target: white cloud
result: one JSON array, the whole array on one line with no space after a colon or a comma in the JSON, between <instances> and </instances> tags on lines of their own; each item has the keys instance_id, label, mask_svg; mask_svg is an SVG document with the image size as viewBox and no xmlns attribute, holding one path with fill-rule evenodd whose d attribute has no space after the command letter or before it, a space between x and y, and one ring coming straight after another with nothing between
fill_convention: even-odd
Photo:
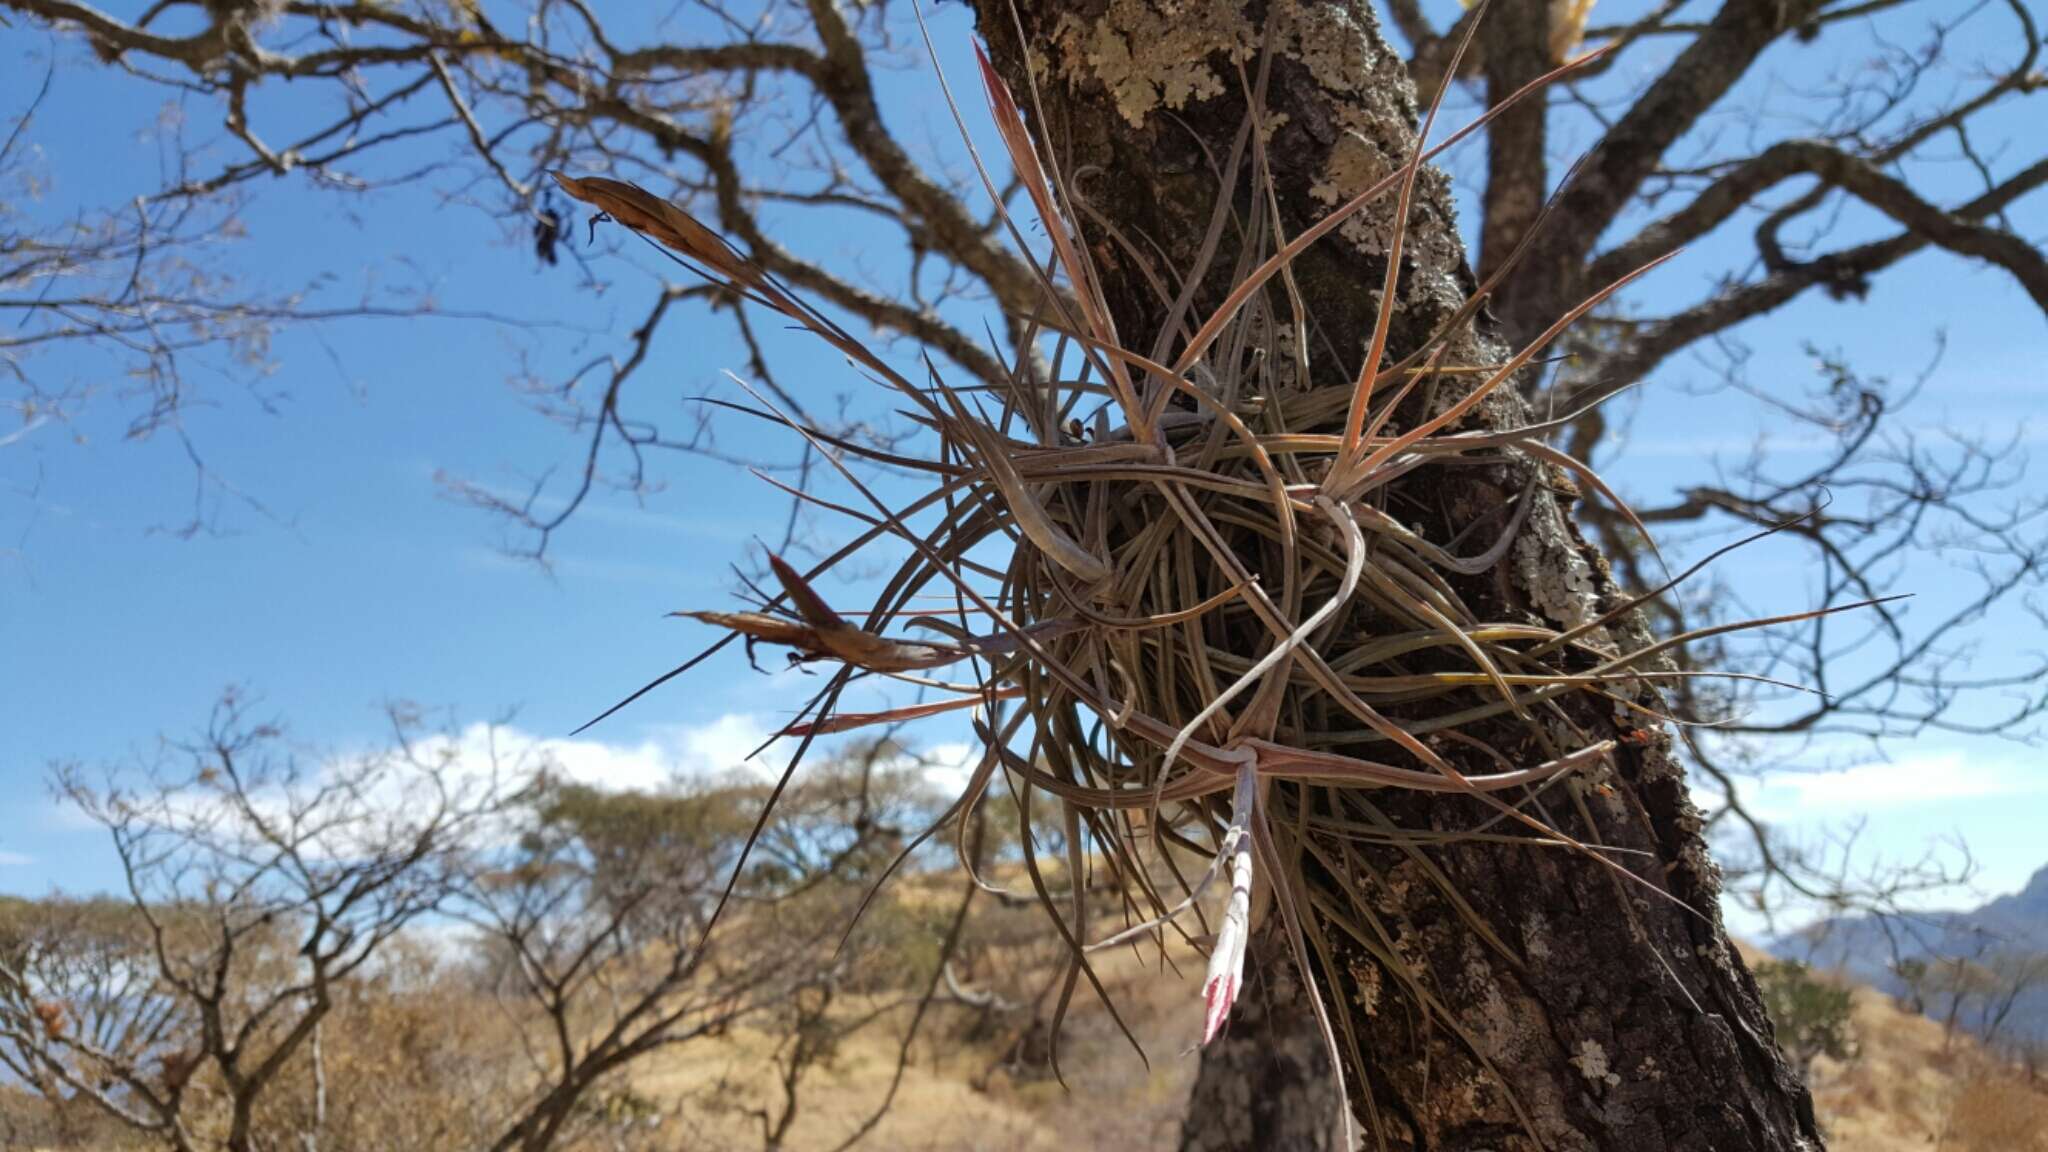
<instances>
[{"instance_id":1,"label":"white cloud","mask_svg":"<svg viewBox=\"0 0 2048 1152\"><path fill-rule=\"evenodd\" d=\"M372 808L398 814L435 803L433 776L457 793L516 790L543 769L564 781L610 790L656 791L675 786L737 780L771 782L780 778L795 742L770 739L779 723L773 715L735 711L700 724L657 726L635 743L545 736L515 726L480 723L415 739L406 747L412 762L432 770L421 772L372 744L326 757L307 778L259 784L249 797L257 814L279 819L291 808L293 794L305 796L322 783L347 779L367 789L359 799ZM958 793L978 762L979 746L952 742L925 746L916 758L928 783L948 794ZM170 797L171 810L191 818L220 812L221 798L205 788ZM94 829L99 826L70 804L55 805L49 819L60 827ZM32 863L28 856L0 850L0 868ZM827 750L815 746L807 760L818 763Z\"/></svg>"},{"instance_id":2,"label":"white cloud","mask_svg":"<svg viewBox=\"0 0 2048 1152\"><path fill-rule=\"evenodd\" d=\"M1744 789L1745 799L1763 817L1779 821L1850 814L1969 799L2048 792L2048 769L1951 750L1910 755L1887 761L1872 761L1832 770L1807 772L1789 770L1770 775L1762 784Z\"/></svg>"},{"instance_id":3,"label":"white cloud","mask_svg":"<svg viewBox=\"0 0 2048 1152\"><path fill-rule=\"evenodd\" d=\"M983 752L982 745L962 742L951 742L932 745L921 750L920 758L924 764L923 775L926 782L947 797L956 796L965 791L969 779L980 763Z\"/></svg>"},{"instance_id":4,"label":"white cloud","mask_svg":"<svg viewBox=\"0 0 2048 1152\"><path fill-rule=\"evenodd\" d=\"M638 743L624 744L585 739L543 737L512 727L471 724L451 740L442 736L429 745L437 755L444 749L472 771L482 772L491 764L516 775L546 766L566 780L609 789L657 789L678 782L719 778L739 774L768 778L780 771L770 749L750 761L746 757L768 739L771 731L759 716L732 712L702 725L664 727Z\"/></svg>"},{"instance_id":5,"label":"white cloud","mask_svg":"<svg viewBox=\"0 0 2048 1152\"><path fill-rule=\"evenodd\" d=\"M787 764L775 754L782 741L747 759L772 734L766 717L732 712L703 724L663 727L637 743L546 737L513 726L474 723L453 732L428 735L409 741L404 758L371 744L324 758L307 776L254 783L247 798L256 817L277 822L327 784L347 782L356 793L352 802L329 796L326 803L345 802L398 817L434 810L444 787L452 795L510 794L544 770L561 780L609 790L656 791L676 785L748 778L773 781ZM228 808L223 797L211 788L195 788L167 797L168 814L195 821L223 821L222 828L248 825ZM58 804L50 819L61 827L96 829L98 825L72 804ZM308 845L319 854L341 857L356 849L345 835ZM0 850L0 867L28 864L31 858Z\"/></svg>"},{"instance_id":6,"label":"white cloud","mask_svg":"<svg viewBox=\"0 0 2048 1152\"><path fill-rule=\"evenodd\" d=\"M28 855L12 851L0 850L0 867L13 867L24 866L34 863L34 858Z\"/></svg>"}]
</instances>

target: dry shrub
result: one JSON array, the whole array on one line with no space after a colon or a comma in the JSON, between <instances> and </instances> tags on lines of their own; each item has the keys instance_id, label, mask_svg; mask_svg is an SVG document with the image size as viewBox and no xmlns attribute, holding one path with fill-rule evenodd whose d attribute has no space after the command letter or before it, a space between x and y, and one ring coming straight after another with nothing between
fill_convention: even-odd
<instances>
[{"instance_id":1,"label":"dry shrub","mask_svg":"<svg viewBox=\"0 0 2048 1152\"><path fill-rule=\"evenodd\" d=\"M1133 1057L1115 1026L1101 1013L1080 1014L1060 1032L1060 1060L1067 1087L1054 1081L1048 1062L1049 1016L1063 982L1068 955L1056 935L1045 933L1041 913L1030 903L977 898L953 957L957 989L973 999L964 1003L943 985L921 1036L911 1047L893 1105L879 1118L861 1146L884 1149L987 1149L991 1152L1057 1152L1071 1148L1172 1146L1197 1063L1188 1053L1197 1036L1184 1000L1201 957L1175 946L1180 975L1126 949L1098 960L1098 971L1131 1028L1155 1054L1150 1068ZM779 1104L777 1055L790 1049L778 1026L759 1020L713 1042L650 1061L632 1079L633 1089L673 1110L663 1131L685 1147L747 1148L761 1145L758 1112ZM802 1088L801 1111L781 1146L792 1152L830 1152L871 1118L898 1073L901 1012L891 1025L840 1037L828 1065L817 1069ZM923 989L906 971L892 980L878 970L859 980L871 992L839 997L828 1022L842 1026L890 999L916 998ZM960 883L956 874L930 870L907 876L879 898L924 908L957 904ZM986 878L1006 884L1022 883L1021 867L996 865ZM1090 899L1095 915L1114 910L1115 894L1106 889Z\"/></svg>"},{"instance_id":2,"label":"dry shrub","mask_svg":"<svg viewBox=\"0 0 2048 1152\"><path fill-rule=\"evenodd\" d=\"M1947 1126L1940 1144L1941 1152L2048 1152L2048 1096L2036 1091L2017 1078L1994 1070L1985 1070L1964 1081L1950 1105Z\"/></svg>"},{"instance_id":3,"label":"dry shrub","mask_svg":"<svg viewBox=\"0 0 2048 1152\"><path fill-rule=\"evenodd\" d=\"M87 1106L58 1104L38 1094L10 1086L0 1085L0 1149L60 1152L83 1150L90 1152L143 1152L156 1146L146 1142L116 1122Z\"/></svg>"},{"instance_id":4,"label":"dry shrub","mask_svg":"<svg viewBox=\"0 0 2048 1152\"><path fill-rule=\"evenodd\" d=\"M1837 980L1814 974L1807 965L1796 961L1767 960L1755 964L1752 969L1780 1048L1804 1074L1808 1074L1816 1058L1825 1055L1837 1061L1853 1061L1857 1042L1851 1025L1853 990Z\"/></svg>"},{"instance_id":5,"label":"dry shrub","mask_svg":"<svg viewBox=\"0 0 2048 1152\"><path fill-rule=\"evenodd\" d=\"M266 1095L262 1130L277 1133L319 1132L323 1144L345 1149L487 1148L498 1135L496 1124L525 1093L533 1077L506 1006L490 1000L466 968L437 956L422 942L395 940L390 962L373 975L346 983L331 1016L322 1023L317 1062L312 1052L292 1062L277 1090ZM315 1109L325 1112L315 1125Z\"/></svg>"}]
</instances>

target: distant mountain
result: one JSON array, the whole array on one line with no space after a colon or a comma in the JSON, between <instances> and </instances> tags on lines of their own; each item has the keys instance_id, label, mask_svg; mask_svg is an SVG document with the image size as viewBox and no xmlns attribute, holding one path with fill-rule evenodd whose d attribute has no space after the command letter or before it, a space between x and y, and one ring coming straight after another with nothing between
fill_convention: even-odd
<instances>
[{"instance_id":1,"label":"distant mountain","mask_svg":"<svg viewBox=\"0 0 2048 1152\"><path fill-rule=\"evenodd\" d=\"M1893 995L1904 996L1909 990L1897 967L1902 962L1920 961L1932 968L1958 957L1978 965L2010 964L2015 956L2048 952L2048 866L2035 873L2020 892L1996 898L1976 909L1884 917L1865 915L1832 918L1767 942L1768 951L1781 958L1798 959L1820 969L1836 970ZM2048 1044L2048 978L2042 978L2017 996L2003 1024L2002 1037ZM1949 995L1929 990L1924 1007L1929 1015L1941 1017L1951 1005ZM1974 1005L1967 1005L1959 1017L1967 1028L1976 1026Z\"/></svg>"},{"instance_id":2,"label":"distant mountain","mask_svg":"<svg viewBox=\"0 0 2048 1152\"><path fill-rule=\"evenodd\" d=\"M1988 928L2038 939L2048 930L2048 866L2033 874L2028 883L2020 892L1996 898L1970 915Z\"/></svg>"}]
</instances>

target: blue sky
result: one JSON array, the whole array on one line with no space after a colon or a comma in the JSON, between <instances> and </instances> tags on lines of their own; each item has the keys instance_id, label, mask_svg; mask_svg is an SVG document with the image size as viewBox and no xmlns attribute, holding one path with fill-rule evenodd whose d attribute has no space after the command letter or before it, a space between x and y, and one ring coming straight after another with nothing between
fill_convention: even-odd
<instances>
[{"instance_id":1,"label":"blue sky","mask_svg":"<svg viewBox=\"0 0 2048 1152\"><path fill-rule=\"evenodd\" d=\"M441 493L439 472L517 493L547 468L572 468L580 447L507 384L522 363L546 377L615 347L650 299L644 255L600 258L607 293L585 291L570 267L539 267L521 229L415 191L350 201L313 193L294 179L256 186L245 239L223 257L251 281L283 286L329 277L321 297L336 303L393 284L446 308L489 310L525 322L509 325L444 316L351 322L279 333L260 405L240 380L214 378L184 424L212 471L261 500L269 517L228 500L217 509L222 532L185 540L160 530L190 518L194 473L176 439L123 440L127 415L106 361L85 353L48 357L35 370L105 388L70 424L47 424L0 448L0 781L9 797L0 829L0 892L97 889L115 879L106 843L46 797L51 762L117 763L153 755L159 733L189 733L227 684L248 684L308 749L360 747L378 739L383 701L407 698L468 723L502 717L533 740L559 738L626 691L696 650L707 630L664 613L728 604L729 568L757 534L776 535L784 500L735 465L682 455L656 461L660 489L640 503L604 494L557 538L551 572L506 556L504 524ZM1758 379L1810 380L1803 340L1850 349L1859 365L1911 376L1945 328L1950 351L1910 421L2037 442L2043 318L2004 274L1942 255L1920 255L1881 277L1867 302L1845 306L1814 296L1745 331ZM2033 819L2048 798L2037 751L2000 740L1930 737L1889 750L1891 760L1782 777L1753 798L1771 818L1815 832L1861 816L1878 851L1910 857L1933 836L1962 834L1980 861L1984 890L2012 890L2047 860ZM721 771L806 694L802 675L758 675L733 653L560 750L592 776L644 785L673 772ZM82 207L114 205L157 186L164 124L158 94L82 64L78 45L60 44L53 92L30 132L46 182L38 210L59 218ZM1607 476L1652 499L1746 452L1767 415L1746 396L1696 392L1707 371L1681 358L1622 404L1632 431ZM639 413L686 425L691 395L726 390L719 373L745 365L725 320L696 313L663 328L632 398ZM1723 566L1722 576L1760 611L1797 611L1809 577L1788 554L1763 547ZM948 140L952 131L924 68L909 66L884 76L885 111L906 141ZM1647 310L1692 296L1748 242L1740 227L1655 275L1633 299ZM0 31L0 118L25 108L54 45L38 32ZM774 354L781 377L820 403L867 386L823 351L787 341ZM864 258L865 233L842 222L788 220L788 243L844 265ZM2048 645L2031 619L2013 612L1980 632L1982 666ZM1900 582L1937 608L1958 557L1916 558ZM1730 103L1736 117L1768 125L1785 90L1760 79ZM953 7L935 16L956 87L964 89L965 20ZM787 444L727 420L721 440L742 455L788 455ZM2022 235L2048 235L2048 195L2012 213ZM195 138L217 137L212 108L193 108ZM1996 37L1952 46L1958 55L1999 53ZM1470 145L1450 166L1470 178L1483 154ZM2038 464L2018 492L2048 497ZM1841 238L1881 225L1850 216ZM1935 172L1933 188L1961 189L1955 175ZM2003 123L2023 152L2018 119Z\"/></svg>"}]
</instances>

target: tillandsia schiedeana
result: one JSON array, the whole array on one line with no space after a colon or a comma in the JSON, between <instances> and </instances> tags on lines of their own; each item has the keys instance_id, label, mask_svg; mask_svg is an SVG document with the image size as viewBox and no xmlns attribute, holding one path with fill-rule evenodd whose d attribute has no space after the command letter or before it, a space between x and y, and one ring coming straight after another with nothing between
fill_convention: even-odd
<instances>
[{"instance_id":1,"label":"tillandsia schiedeana","mask_svg":"<svg viewBox=\"0 0 2048 1152\"><path fill-rule=\"evenodd\" d=\"M1223 1031L1242 986L1250 932L1275 913L1304 979L1329 969L1329 932L1344 932L1403 972L1371 909L1344 886L1362 868L1345 843L1418 845L1504 836L1585 856L1659 897L1606 849L1562 833L1532 799L1613 756L1617 739L1591 734L1561 702L1584 696L1648 729L1669 724L1655 685L1680 674L1659 657L1699 633L1628 645L1614 624L1715 558L1568 626L1539 617L1485 618L1456 587L1501 566L1551 488L1580 483L1635 520L1597 472L1549 443L1573 415L1504 428L1473 419L1576 322L1661 261L1652 261L1596 291L1506 358L1475 359L1465 333L1542 224L1424 341L1396 358L1389 350L1411 202L1423 165L1500 114L1602 56L1595 50L1537 79L1433 146L1431 104L1411 157L1296 235L1282 235L1258 122L1265 69L1240 74L1248 109L1202 251L1233 229L1239 268L1221 299L1198 307L1205 266L1157 285L1168 323L1138 339L1118 329L1071 186L988 58L976 53L987 99L1010 165L1049 241L1039 314L1020 318L1006 387L954 387L928 358L910 375L679 207L622 180L558 175L565 192L658 244L708 280L820 337L906 406L927 451L885 450L809 426L736 377L755 403L727 405L800 436L858 497L839 504L803 488L789 492L850 522L852 537L806 570L770 556L778 590L748 610L687 612L723 636L657 685L735 641L789 647L793 660L835 668L798 718L776 734L796 743L783 783L819 736L967 711L982 751L963 791L902 856L951 828L975 882L994 888L964 846L971 817L1000 776L1021 796L1049 796L1066 822L1070 877L1098 859L1114 878L1121 923L1098 931L1081 882L1057 894L1041 880L1026 801L1018 804L1022 864L1071 956L1053 1029L1081 978L1103 993L1089 954L1175 930L1206 950L1202 1043ZM1290 266L1303 251L1391 196L1379 307L1349 387L1308 387L1312 347ZM1518 479L1503 505L1438 540L1389 511L1387 493L1435 469L1485 465ZM861 620L848 620L814 589L820 577L881 541L908 551ZM1371 802L1386 789L1466 798L1484 815L1463 829L1401 829ZM837 707L852 682L895 680L924 697L905 707L856 712ZM892 505L861 477L861 461L924 480L920 495ZM1358 1040L1313 997L1333 1067L1358 1058ZM1027 253L1028 234L977 157L996 215ZM1214 930L1203 898L1221 879L1228 889ZM1403 978L1421 1012L1443 1013L1421 982ZM1805 619L1812 613L1725 626L1717 631Z\"/></svg>"}]
</instances>

